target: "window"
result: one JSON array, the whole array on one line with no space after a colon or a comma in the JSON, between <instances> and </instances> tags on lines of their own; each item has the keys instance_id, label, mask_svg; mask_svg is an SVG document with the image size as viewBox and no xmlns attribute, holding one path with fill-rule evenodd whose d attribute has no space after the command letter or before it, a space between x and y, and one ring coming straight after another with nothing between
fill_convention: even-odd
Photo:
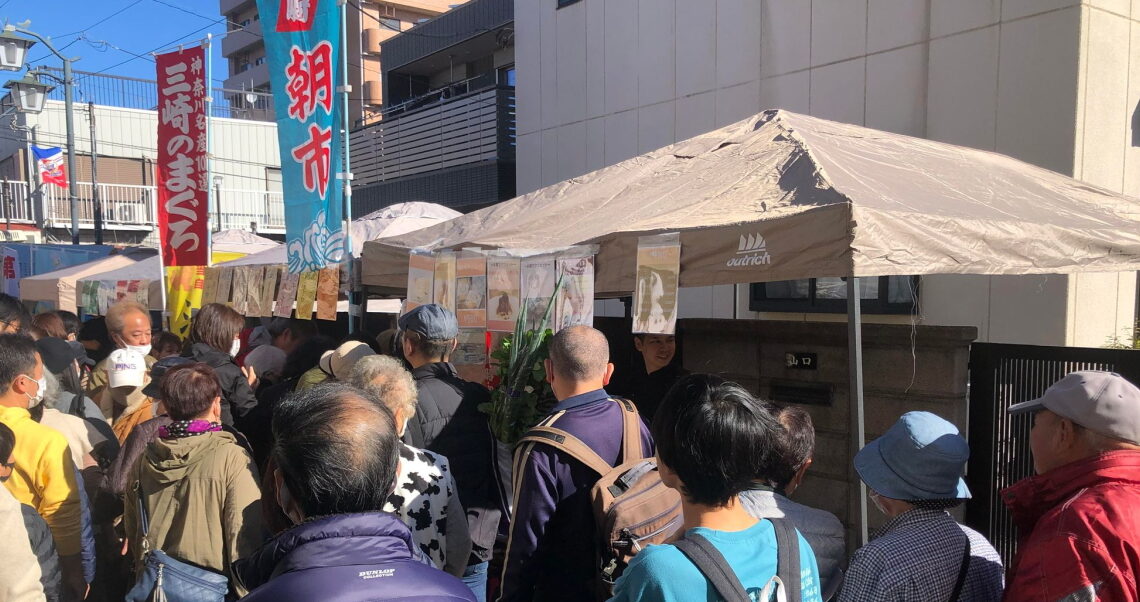
<instances>
[{"instance_id":1,"label":"window","mask_svg":"<svg viewBox=\"0 0 1140 602\"><path fill-rule=\"evenodd\" d=\"M247 19L242 20L239 24L240 26L244 28L249 26L252 22L252 20L247 18Z\"/></svg>"},{"instance_id":2,"label":"window","mask_svg":"<svg viewBox=\"0 0 1140 602\"><path fill-rule=\"evenodd\" d=\"M498 68L498 74L497 83L501 85L511 86L512 87L516 86L516 73L515 66L513 64Z\"/></svg>"},{"instance_id":3,"label":"window","mask_svg":"<svg viewBox=\"0 0 1140 602\"><path fill-rule=\"evenodd\" d=\"M257 66L264 64L266 60L266 56L260 56L254 60L254 65Z\"/></svg>"},{"instance_id":4,"label":"window","mask_svg":"<svg viewBox=\"0 0 1140 602\"><path fill-rule=\"evenodd\" d=\"M383 28L399 32L403 30L402 23L399 19L391 18L380 18L379 22Z\"/></svg>"},{"instance_id":5,"label":"window","mask_svg":"<svg viewBox=\"0 0 1140 602\"><path fill-rule=\"evenodd\" d=\"M581 0L556 0L557 4L556 8L559 9L576 3Z\"/></svg>"},{"instance_id":6,"label":"window","mask_svg":"<svg viewBox=\"0 0 1140 602\"><path fill-rule=\"evenodd\" d=\"M749 309L753 311L774 312L821 313L846 313L847 285L845 278L819 278L751 284ZM918 276L890 276L874 278L860 278L861 309L865 314L907 314L916 310L919 280Z\"/></svg>"}]
</instances>

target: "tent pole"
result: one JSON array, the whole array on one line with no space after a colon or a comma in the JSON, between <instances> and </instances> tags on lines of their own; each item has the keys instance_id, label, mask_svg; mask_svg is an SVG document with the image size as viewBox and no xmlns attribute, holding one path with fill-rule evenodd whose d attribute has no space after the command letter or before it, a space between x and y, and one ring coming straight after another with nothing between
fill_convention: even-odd
<instances>
[{"instance_id":1,"label":"tent pole","mask_svg":"<svg viewBox=\"0 0 1140 602\"><path fill-rule=\"evenodd\" d=\"M848 333L849 359L849 400L851 407L852 458L865 444L865 417L862 364L861 301L859 277L848 277L847 283ZM868 541L868 513L866 485L857 476L859 492L858 498L859 504L858 525L860 537L860 545L865 545Z\"/></svg>"}]
</instances>

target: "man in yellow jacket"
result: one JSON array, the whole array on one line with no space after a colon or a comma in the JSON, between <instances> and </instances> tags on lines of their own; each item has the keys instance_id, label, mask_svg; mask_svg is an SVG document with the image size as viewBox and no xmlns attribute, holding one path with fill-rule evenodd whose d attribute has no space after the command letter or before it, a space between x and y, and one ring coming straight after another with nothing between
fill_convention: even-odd
<instances>
[{"instance_id":1,"label":"man in yellow jacket","mask_svg":"<svg viewBox=\"0 0 1140 602\"><path fill-rule=\"evenodd\" d=\"M80 554L81 540L81 504L76 472L66 440L62 434L32 420L28 411L29 402L40 399L45 392L44 367L32 340L22 335L0 334L0 421L14 432L16 440L12 455L15 464L11 476L4 484L17 500L34 508L48 523L58 551L66 599L83 599L86 590Z\"/></svg>"}]
</instances>

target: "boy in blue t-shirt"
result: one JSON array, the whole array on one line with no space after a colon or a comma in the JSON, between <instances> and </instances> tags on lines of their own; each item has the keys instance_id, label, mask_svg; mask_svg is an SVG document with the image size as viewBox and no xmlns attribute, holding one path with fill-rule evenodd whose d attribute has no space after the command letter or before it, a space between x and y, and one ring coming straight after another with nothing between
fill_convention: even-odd
<instances>
[{"instance_id":1,"label":"boy in blue t-shirt","mask_svg":"<svg viewBox=\"0 0 1140 602\"><path fill-rule=\"evenodd\" d=\"M777 544L772 522L752 518L740 504L738 495L752 486L755 480L771 473L774 464L781 461L779 434L782 427L768 409L741 386L712 375L690 375L679 380L659 406L652 428L659 470L663 483L681 493L684 518L682 534L696 533L706 538L724 557L754 602L776 601ZM615 584L613 601L721 601L713 585L675 545L648 546L635 557ZM821 602L817 561L808 543L799 535L801 598L804 602Z\"/></svg>"}]
</instances>

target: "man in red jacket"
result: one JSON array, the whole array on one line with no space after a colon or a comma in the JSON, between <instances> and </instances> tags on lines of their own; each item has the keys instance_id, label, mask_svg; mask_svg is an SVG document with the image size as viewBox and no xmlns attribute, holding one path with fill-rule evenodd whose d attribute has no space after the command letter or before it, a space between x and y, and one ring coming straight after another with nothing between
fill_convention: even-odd
<instances>
[{"instance_id":1,"label":"man in red jacket","mask_svg":"<svg viewBox=\"0 0 1140 602\"><path fill-rule=\"evenodd\" d=\"M1030 443L1037 474L1003 491L1003 498L1023 536L1005 595L1006 601L1140 601L1136 582L1140 561L1140 389L1113 372L1085 371L1071 373L1050 387L1041 398L1009 407L1011 413L1034 412Z\"/></svg>"}]
</instances>

